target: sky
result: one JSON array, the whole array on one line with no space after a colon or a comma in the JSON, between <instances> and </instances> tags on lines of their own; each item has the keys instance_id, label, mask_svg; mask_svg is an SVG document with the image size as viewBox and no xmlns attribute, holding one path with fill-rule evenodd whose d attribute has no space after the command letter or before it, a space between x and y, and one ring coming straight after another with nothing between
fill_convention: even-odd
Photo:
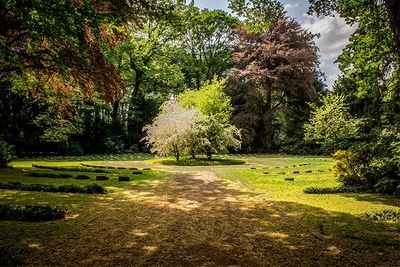
<instances>
[{"instance_id":1,"label":"sky","mask_svg":"<svg viewBox=\"0 0 400 267\"><path fill-rule=\"evenodd\" d=\"M338 66L334 62L341 53L342 50L348 42L348 38L355 31L355 26L350 26L345 23L344 20L337 16L333 17L314 17L306 14L309 5L307 0L281 0L281 2L285 7L288 16L295 18L304 28L309 30L315 34L319 33L320 37L314 41L319 49L319 53L321 65L320 64L321 69L325 74L327 79L326 83L329 89L340 73ZM195 4L200 8L215 9L220 9L228 11L228 0L195 0Z\"/></svg>"}]
</instances>

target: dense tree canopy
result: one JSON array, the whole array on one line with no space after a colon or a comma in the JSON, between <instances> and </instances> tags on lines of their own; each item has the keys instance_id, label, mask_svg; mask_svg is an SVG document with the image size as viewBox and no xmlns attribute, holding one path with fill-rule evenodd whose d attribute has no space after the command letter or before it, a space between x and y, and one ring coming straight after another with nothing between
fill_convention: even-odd
<instances>
[{"instance_id":1,"label":"dense tree canopy","mask_svg":"<svg viewBox=\"0 0 400 267\"><path fill-rule=\"evenodd\" d=\"M231 72L226 93L231 96L234 110L232 121L237 127L242 129L245 137L244 142L248 147L252 146L272 152L275 131L274 122L279 112L288 113L290 109L312 100L316 97L316 91L314 87L315 71L317 64L317 57L312 34L302 29L298 23L288 18L282 18L273 26L265 30L257 32L248 31L244 28L238 29L239 43L236 51L233 55L235 65Z\"/></svg>"}]
</instances>

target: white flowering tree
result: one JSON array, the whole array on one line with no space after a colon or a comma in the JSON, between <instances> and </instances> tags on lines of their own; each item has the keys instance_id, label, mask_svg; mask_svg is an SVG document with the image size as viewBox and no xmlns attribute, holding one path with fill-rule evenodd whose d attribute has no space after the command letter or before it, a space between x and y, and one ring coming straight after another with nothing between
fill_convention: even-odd
<instances>
[{"instance_id":1,"label":"white flowering tree","mask_svg":"<svg viewBox=\"0 0 400 267\"><path fill-rule=\"evenodd\" d=\"M161 156L174 156L178 161L181 155L190 153L190 144L193 143L193 138L197 138L198 134L197 133L198 129L197 124L200 119L198 112L194 109L183 108L180 104L175 101L166 101L159 115L154 119L152 124L145 126L143 130L147 133L144 139L151 148L151 152L156 153Z\"/></svg>"}]
</instances>

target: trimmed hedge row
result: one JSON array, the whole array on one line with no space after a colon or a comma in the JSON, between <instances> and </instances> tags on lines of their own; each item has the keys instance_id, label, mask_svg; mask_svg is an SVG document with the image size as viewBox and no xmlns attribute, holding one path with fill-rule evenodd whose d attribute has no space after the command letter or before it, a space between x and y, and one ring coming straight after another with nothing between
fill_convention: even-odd
<instances>
[{"instance_id":1,"label":"trimmed hedge row","mask_svg":"<svg viewBox=\"0 0 400 267\"><path fill-rule=\"evenodd\" d=\"M105 194L107 193L106 189L102 186L95 183L81 186L72 184L66 185L56 185L34 184L24 184L17 182L10 183L0 183L0 189L17 190L30 191L51 192L74 193L100 194Z\"/></svg>"},{"instance_id":2,"label":"trimmed hedge row","mask_svg":"<svg viewBox=\"0 0 400 267\"><path fill-rule=\"evenodd\" d=\"M66 210L59 208L54 208L47 206L31 206L9 205L0 205L0 220L6 220L29 221L47 221L60 219L64 219L65 215L67 212Z\"/></svg>"},{"instance_id":3,"label":"trimmed hedge row","mask_svg":"<svg viewBox=\"0 0 400 267\"><path fill-rule=\"evenodd\" d=\"M93 169L74 167L69 168L63 167L45 166L40 165L32 164L32 167L42 169L52 170L57 171L61 171L80 172L84 172L103 173L107 173L107 171L103 169Z\"/></svg>"},{"instance_id":4,"label":"trimmed hedge row","mask_svg":"<svg viewBox=\"0 0 400 267\"><path fill-rule=\"evenodd\" d=\"M52 178L71 178L74 176L67 174L60 174L46 173L42 173L30 172L26 174L28 175L26 176L35 177Z\"/></svg>"},{"instance_id":5,"label":"trimmed hedge row","mask_svg":"<svg viewBox=\"0 0 400 267\"><path fill-rule=\"evenodd\" d=\"M369 212L365 213L365 217L369 220L380 221L399 222L400 222L400 211L388 210L382 210L384 211L374 212Z\"/></svg>"},{"instance_id":6,"label":"trimmed hedge row","mask_svg":"<svg viewBox=\"0 0 400 267\"><path fill-rule=\"evenodd\" d=\"M327 188L313 187L309 187L304 189L303 192L307 194L328 194L347 193L359 193L363 192L368 193L368 191L367 189L363 187L347 186L337 186L339 187Z\"/></svg>"}]
</instances>

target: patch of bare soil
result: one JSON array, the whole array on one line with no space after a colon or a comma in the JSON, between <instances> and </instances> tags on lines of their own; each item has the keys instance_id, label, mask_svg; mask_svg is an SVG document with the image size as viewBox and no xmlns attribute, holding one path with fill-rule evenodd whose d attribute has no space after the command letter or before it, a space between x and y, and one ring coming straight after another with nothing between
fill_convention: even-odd
<instances>
[{"instance_id":1,"label":"patch of bare soil","mask_svg":"<svg viewBox=\"0 0 400 267\"><path fill-rule=\"evenodd\" d=\"M318 236L302 224L301 218L295 214L285 214L277 204L269 202L258 195L231 184L226 184L208 172L188 172L175 174L170 179L150 181L137 186L131 190L126 189L112 195L112 199L100 201L94 204L90 213L92 217L77 225L66 234L50 242L27 259L27 264L38 266L204 266L342 266L365 265L395 265L399 255L398 250L382 251L370 251L370 247L362 248L357 240L344 240ZM344 249L355 249L349 255ZM385 257L377 253L386 253Z\"/></svg>"}]
</instances>

